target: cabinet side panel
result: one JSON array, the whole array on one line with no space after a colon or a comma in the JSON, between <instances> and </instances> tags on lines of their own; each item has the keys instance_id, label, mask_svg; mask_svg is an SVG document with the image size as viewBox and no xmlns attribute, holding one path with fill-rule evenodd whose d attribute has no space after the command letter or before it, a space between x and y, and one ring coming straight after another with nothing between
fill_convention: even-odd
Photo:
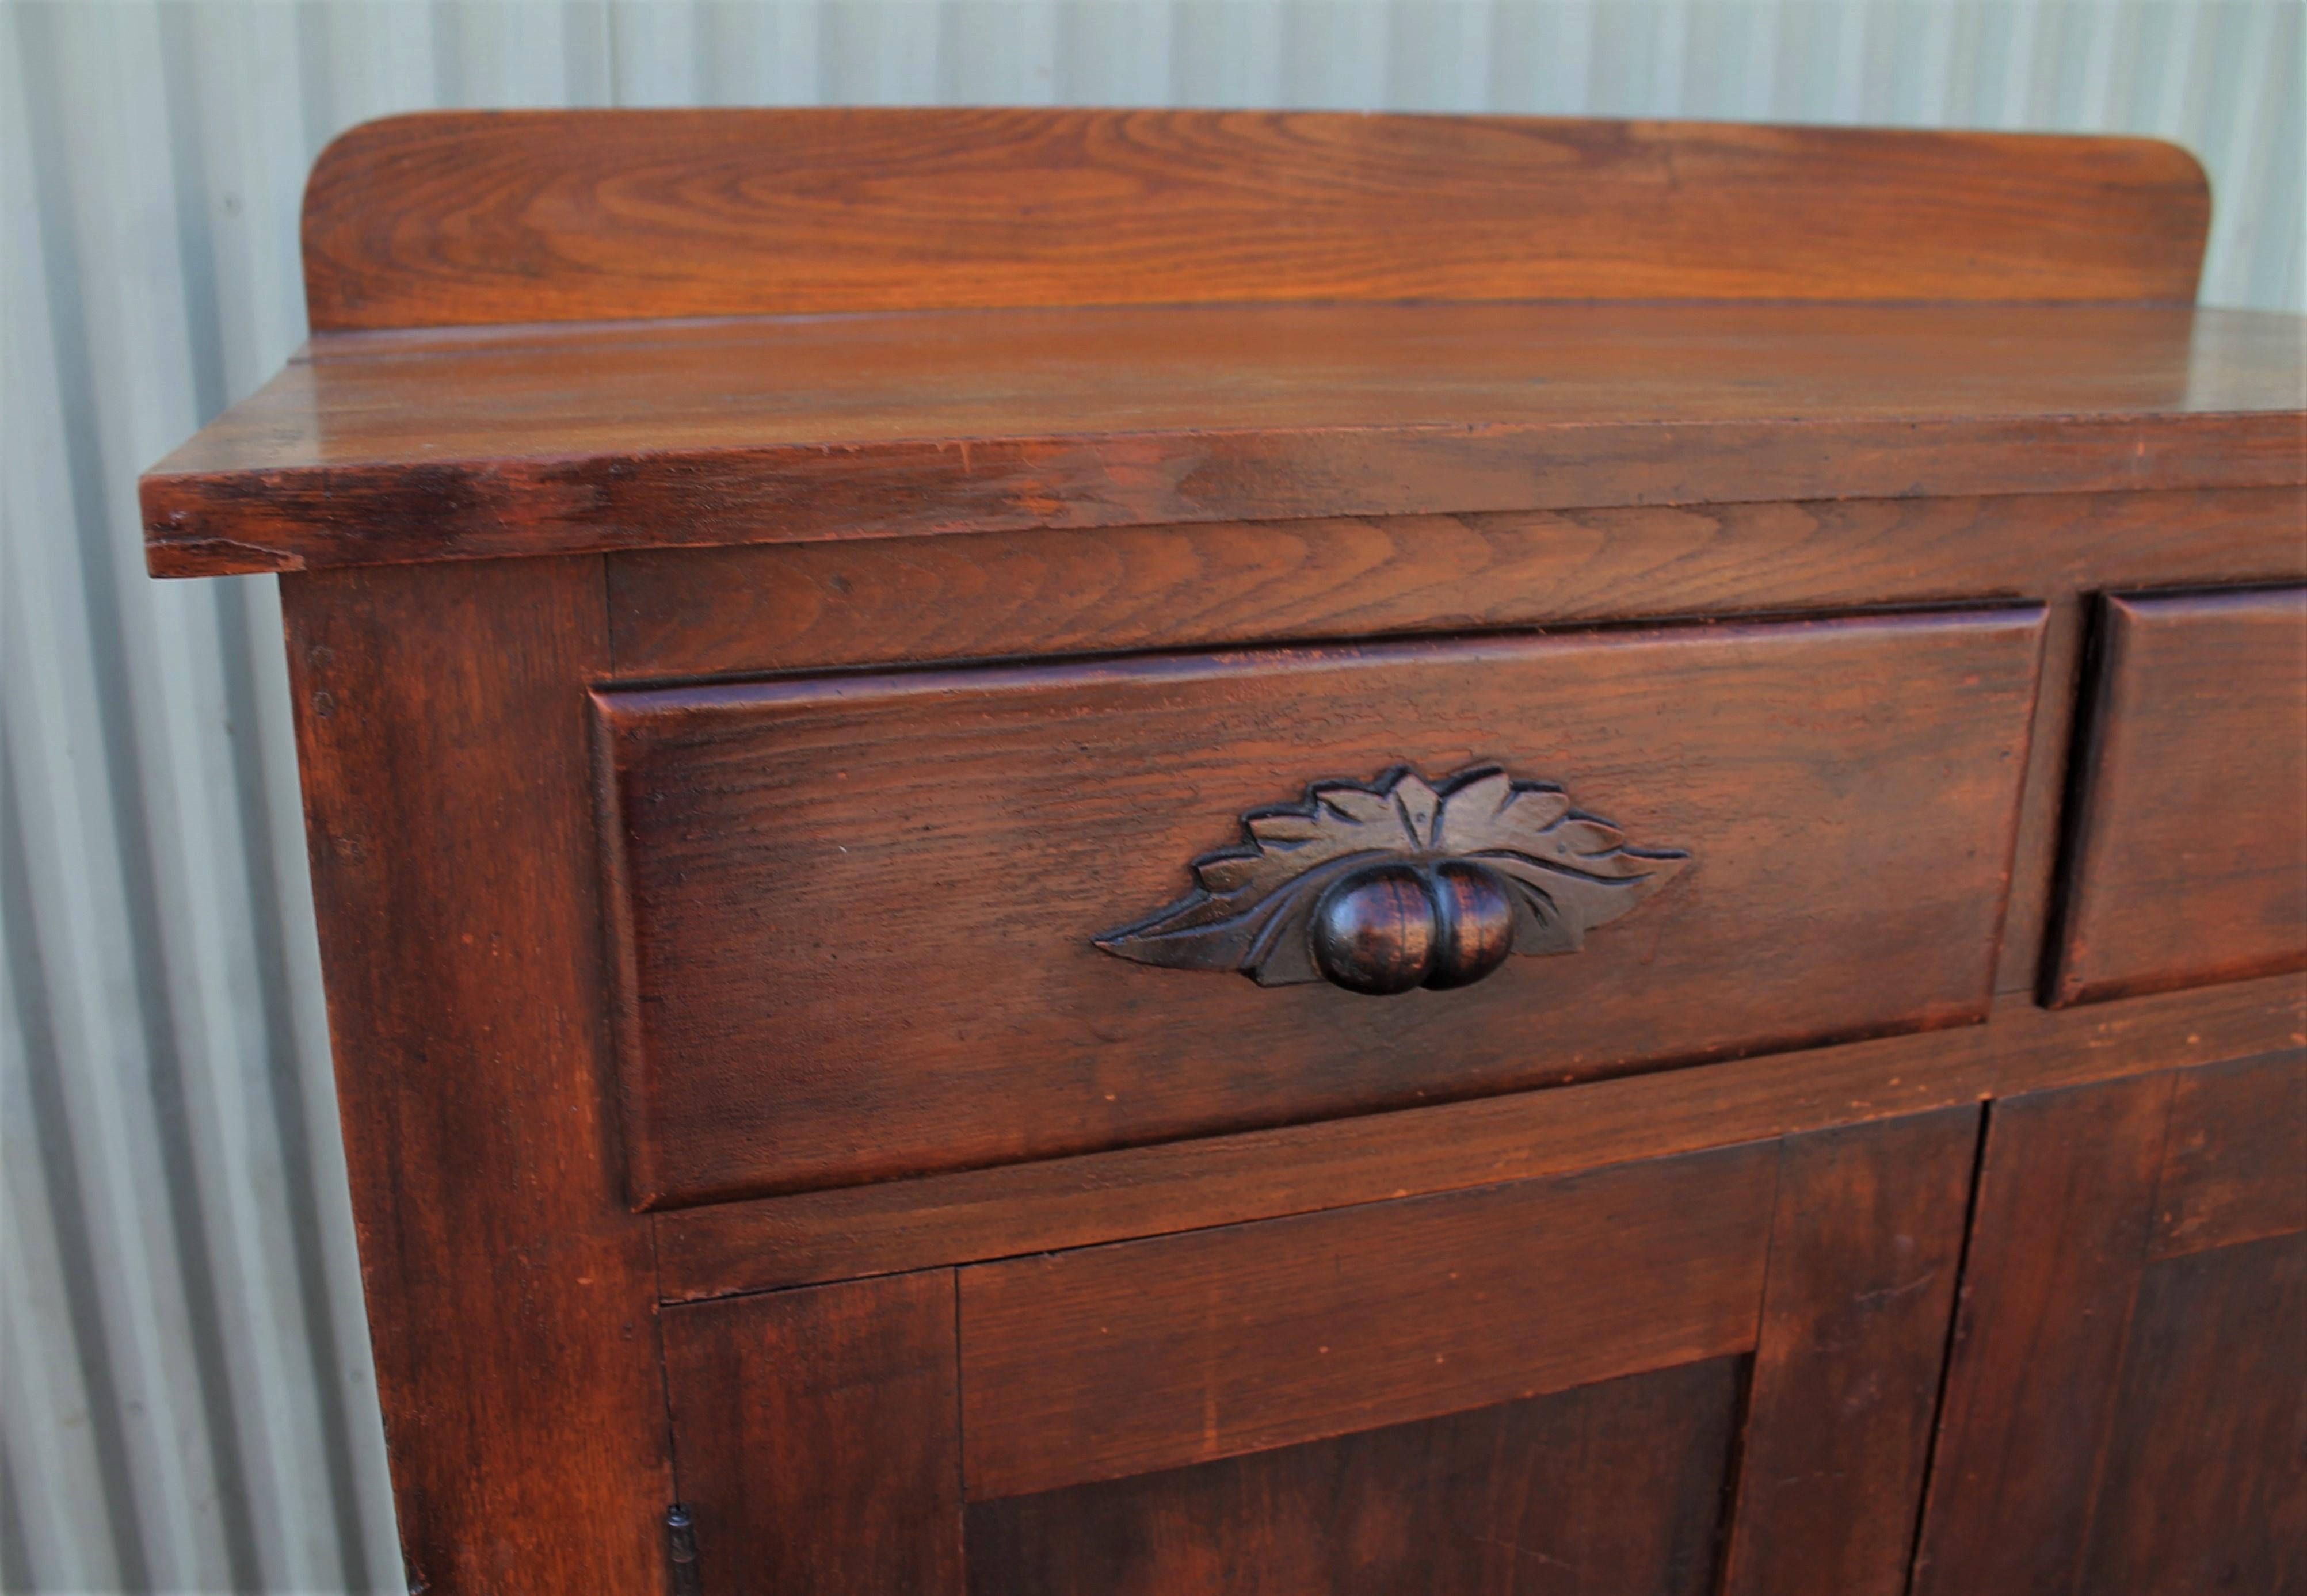
<instances>
[{"instance_id":1,"label":"cabinet side panel","mask_svg":"<svg viewBox=\"0 0 2307 1596\"><path fill-rule=\"evenodd\" d=\"M1970 1106L1790 1137L1784 1149L1726 1585L1728 1596L1899 1596L1904 1590L1961 1256L1981 1114Z\"/></svg>"},{"instance_id":2,"label":"cabinet side panel","mask_svg":"<svg viewBox=\"0 0 2307 1596\"><path fill-rule=\"evenodd\" d=\"M342 571L287 579L283 592L321 945L351 1185L401 1531L412 1587L440 1592L653 1592L663 1578L657 1522L671 1489L653 1323L654 1267L645 1224L625 1210L614 1182L584 684L606 665L603 575L596 560Z\"/></svg>"}]
</instances>

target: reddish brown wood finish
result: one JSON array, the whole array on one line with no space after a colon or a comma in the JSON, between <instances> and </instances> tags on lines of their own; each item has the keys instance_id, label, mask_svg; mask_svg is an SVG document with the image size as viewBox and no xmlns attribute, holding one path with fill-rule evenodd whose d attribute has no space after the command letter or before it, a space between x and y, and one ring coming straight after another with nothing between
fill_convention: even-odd
<instances>
[{"instance_id":1,"label":"reddish brown wood finish","mask_svg":"<svg viewBox=\"0 0 2307 1596\"><path fill-rule=\"evenodd\" d=\"M2091 1081L2136 1077L2180 1062L2217 1060L2307 1043L2307 993L2286 977L2191 994L2169 994L2053 1015L2025 1002L2003 1005L1986 1026L1902 1037L1336 1121L657 1214L662 1290L679 1300L1059 1248L1583 1170L1616 1161L1722 1146Z\"/></svg>"},{"instance_id":2,"label":"reddish brown wood finish","mask_svg":"<svg viewBox=\"0 0 2307 1596\"><path fill-rule=\"evenodd\" d=\"M2066 1003L2307 966L2307 588L2118 598L2106 600L2088 744L2079 756L2080 804L2054 996Z\"/></svg>"},{"instance_id":3,"label":"reddish brown wood finish","mask_svg":"<svg viewBox=\"0 0 2307 1596\"><path fill-rule=\"evenodd\" d=\"M321 949L380 1396L386 1412L400 1532L412 1587L442 1592L654 1590L663 1575L659 1523L670 1488L653 1317L655 1278L648 1231L621 1203L596 892L582 682L606 663L599 562L573 561L306 577L283 585Z\"/></svg>"},{"instance_id":4,"label":"reddish brown wood finish","mask_svg":"<svg viewBox=\"0 0 2307 1596\"><path fill-rule=\"evenodd\" d=\"M2307 1230L2307 1069L2253 1060L2183 1072L2174 1080L2149 1248L2150 1258L2168 1257Z\"/></svg>"},{"instance_id":5,"label":"reddish brown wood finish","mask_svg":"<svg viewBox=\"0 0 2307 1596\"><path fill-rule=\"evenodd\" d=\"M1994 1105L1915 1584L1919 1596L2109 1590L2160 1596L2209 1590L2292 1590L2307 1563L2307 1489L2297 1464L2307 1433L2307 1381L2295 1353L2307 1326L2306 1231L2268 1235L2264 1219L2290 1216L2289 1188L2305 1146L2270 1169L2258 1112L2302 1091L2307 1054L2298 1053L2012 1099ZM2200 1235L2199 1249L2180 1252L2158 1214L2158 1191L2189 1197L2216 1187L2227 1211L2254 1211L2263 1222Z\"/></svg>"},{"instance_id":6,"label":"reddish brown wood finish","mask_svg":"<svg viewBox=\"0 0 2307 1596\"><path fill-rule=\"evenodd\" d=\"M876 1568L886 1589L948 1589L955 1484L969 1501L969 1589L1004 1592L1559 1591L1561 1570L1608 1588L1857 1593L1900 1588L1946 1337L1979 1113L1972 1107L1531 1182L963 1269L956 1326L942 1271L671 1309L666 1331L684 1489L697 1499L699 1535L752 1591L767 1557L799 1583L804 1568ZM963 1463L949 1463L956 1342ZM886 1480L867 1494L854 1459L880 1452ZM1726 1512L1728 1572L1717 1585L1717 1528ZM1743 1424L1731 1510L1731 1432Z\"/></svg>"},{"instance_id":7,"label":"reddish brown wood finish","mask_svg":"<svg viewBox=\"0 0 2307 1596\"><path fill-rule=\"evenodd\" d=\"M2133 1311L2081 1578L2072 1588L2082 1592L2121 1592L2126 1596L2199 1596L2201 1592L2260 1592L2292 1596L2307 1588L2307 1234L2295 1232L2157 1263L2144 1274Z\"/></svg>"},{"instance_id":8,"label":"reddish brown wood finish","mask_svg":"<svg viewBox=\"0 0 2307 1596\"><path fill-rule=\"evenodd\" d=\"M699 1544L699 1577L713 1596L958 1596L963 1569L953 1274L942 1270L677 1309L665 1315L664 1338L682 1490Z\"/></svg>"},{"instance_id":9,"label":"reddish brown wood finish","mask_svg":"<svg viewBox=\"0 0 2307 1596\"><path fill-rule=\"evenodd\" d=\"M2208 191L2200 167L2178 147L2138 140L1660 123L1248 112L1033 109L778 109L423 114L356 127L323 152L306 193L303 229L309 310L315 329L883 309L1296 299L1705 298L2191 300L2208 221Z\"/></svg>"},{"instance_id":10,"label":"reddish brown wood finish","mask_svg":"<svg viewBox=\"0 0 2307 1596\"><path fill-rule=\"evenodd\" d=\"M2109 1391L2119 1371L2157 1175L2172 1077L2163 1074L2109 1085L2005 1100L1992 1107L1972 1243L1917 1566L1917 1596L2018 1596L2072 1588L2088 1521Z\"/></svg>"},{"instance_id":11,"label":"reddish brown wood finish","mask_svg":"<svg viewBox=\"0 0 2307 1596\"><path fill-rule=\"evenodd\" d=\"M2300 483L2307 377L2295 320L2251 313L2114 306L1323 305L973 313L370 336L328 341L147 474L142 497L151 570L174 575L677 546L1251 519L1453 513L1708 502L2293 485Z\"/></svg>"},{"instance_id":12,"label":"reddish brown wood finish","mask_svg":"<svg viewBox=\"0 0 2307 1596\"><path fill-rule=\"evenodd\" d=\"M1791 1137L1784 1145L1763 1302L1729 1536L1723 1596L1903 1596L1960 1266L1981 1114L1969 1107Z\"/></svg>"},{"instance_id":13,"label":"reddish brown wood finish","mask_svg":"<svg viewBox=\"0 0 2307 1596\"><path fill-rule=\"evenodd\" d=\"M640 678L783 672L883 663L950 661L1680 616L2055 595L2188 581L2249 582L2307 579L2307 495L2294 488L2204 493L2139 493L1832 501L1127 528L1092 532L1039 530L869 545L793 544L613 555L609 562L613 663L619 676ZM2063 729L2043 748L2054 790L2067 750Z\"/></svg>"},{"instance_id":14,"label":"reddish brown wood finish","mask_svg":"<svg viewBox=\"0 0 2307 1596\"><path fill-rule=\"evenodd\" d=\"M1752 1345L1778 1158L1769 1143L1581 1175L973 1267L959 1274L966 1496L980 1501L1193 1463L1436 1415L1745 1350Z\"/></svg>"},{"instance_id":15,"label":"reddish brown wood finish","mask_svg":"<svg viewBox=\"0 0 2307 1596\"><path fill-rule=\"evenodd\" d=\"M602 694L629 935L627 1051L636 1198L657 1206L1028 1159L1603 1076L1639 1067L1983 1017L2011 848L2039 613L2009 610L1833 622L1520 639ZM1517 777L1553 778L1638 842L1693 854L1679 880L1574 955L1514 961L1475 988L1384 999L1122 964L1091 940L1144 917L1188 884L1188 862L1235 838L1239 815L1324 777L1359 777L1400 762L1438 773L1496 760Z\"/></svg>"},{"instance_id":16,"label":"reddish brown wood finish","mask_svg":"<svg viewBox=\"0 0 2307 1596\"><path fill-rule=\"evenodd\" d=\"M972 1596L1169 1596L1220 1590L1231 1596L1563 1596L1589 1590L1614 1596L1708 1596L1739 1403L1743 1360L1725 1357L1523 1401L1171 1472L971 1506L967 1523Z\"/></svg>"}]
</instances>

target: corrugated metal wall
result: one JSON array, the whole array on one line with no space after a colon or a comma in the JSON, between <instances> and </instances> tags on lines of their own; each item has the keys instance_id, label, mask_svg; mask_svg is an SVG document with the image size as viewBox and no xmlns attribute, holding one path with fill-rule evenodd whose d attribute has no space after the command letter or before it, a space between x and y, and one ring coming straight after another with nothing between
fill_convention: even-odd
<instances>
[{"instance_id":1,"label":"corrugated metal wall","mask_svg":"<svg viewBox=\"0 0 2307 1596\"><path fill-rule=\"evenodd\" d=\"M2181 140L2211 167L2218 205L2204 294L2210 303L2302 309L2303 7L2298 2L1699 0L1692 4L1318 0L830 0L825 4L11 3L0 37L5 233L4 772L0 854L6 974L0 1576L12 1592L401 1590L334 1118L273 587L269 579L154 585L142 575L133 499L135 473L277 367L304 334L294 226L304 171L331 134L365 117L420 107L934 102L1169 104L1576 113L2140 132Z\"/></svg>"}]
</instances>

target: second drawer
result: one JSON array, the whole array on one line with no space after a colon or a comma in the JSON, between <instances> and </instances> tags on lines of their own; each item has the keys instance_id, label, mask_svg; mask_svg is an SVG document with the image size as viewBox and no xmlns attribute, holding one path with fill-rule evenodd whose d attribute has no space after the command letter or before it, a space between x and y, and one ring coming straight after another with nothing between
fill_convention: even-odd
<instances>
[{"instance_id":1,"label":"second drawer","mask_svg":"<svg viewBox=\"0 0 2307 1596\"><path fill-rule=\"evenodd\" d=\"M599 691L635 1199L645 1206L690 1203L1022 1160L1358 1112L1982 1017L1989 999L2037 670L2041 611L2005 609L1178 656ZM1376 967L1380 983L1432 982L1396 996L1367 996L1330 981ZM1295 806L1268 822L1248 842L1245 813ZM1182 924L1188 952L1152 948Z\"/></svg>"}]
</instances>

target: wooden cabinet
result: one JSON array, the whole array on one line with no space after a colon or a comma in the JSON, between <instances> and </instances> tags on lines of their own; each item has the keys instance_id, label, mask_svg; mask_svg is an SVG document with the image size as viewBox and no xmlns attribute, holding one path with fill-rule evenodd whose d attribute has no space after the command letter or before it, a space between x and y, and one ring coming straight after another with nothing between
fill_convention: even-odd
<instances>
[{"instance_id":1,"label":"wooden cabinet","mask_svg":"<svg viewBox=\"0 0 2307 1596\"><path fill-rule=\"evenodd\" d=\"M312 348L143 480L155 572L280 571L324 973L382 1398L412 1586L442 1592L983 1596L2297 1592L2307 1557L2303 1478L2303 650L2307 390L2296 321L2191 306L2208 201L2191 160L2145 142L1517 120L1184 113L862 111L523 114L407 117L355 131L322 159L304 219Z\"/></svg>"}]
</instances>

